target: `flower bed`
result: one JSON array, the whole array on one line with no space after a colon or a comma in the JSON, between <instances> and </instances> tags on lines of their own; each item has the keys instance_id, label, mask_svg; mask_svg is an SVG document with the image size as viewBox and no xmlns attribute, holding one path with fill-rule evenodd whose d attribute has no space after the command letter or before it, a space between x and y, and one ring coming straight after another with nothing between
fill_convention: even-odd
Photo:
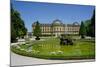
<instances>
[{"instance_id":1,"label":"flower bed","mask_svg":"<svg viewBox=\"0 0 100 67\"><path fill-rule=\"evenodd\" d=\"M78 41L76 41L75 40L74 45L62 45L62 47L59 43L59 39L55 39L57 38L53 39L49 39L45 41L38 41L32 43L34 44L30 45L27 44L26 46L26 44L18 45L17 46L13 45L12 44L11 49L14 53L19 54L25 56L40 58L45 59L64 59L62 60L71 59L94 59L95 57L95 42Z\"/></svg>"}]
</instances>

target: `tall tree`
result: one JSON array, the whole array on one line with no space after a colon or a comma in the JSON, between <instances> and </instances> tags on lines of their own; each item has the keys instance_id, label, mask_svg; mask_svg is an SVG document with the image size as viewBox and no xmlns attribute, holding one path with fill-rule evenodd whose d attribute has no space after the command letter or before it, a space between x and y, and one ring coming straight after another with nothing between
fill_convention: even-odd
<instances>
[{"instance_id":1,"label":"tall tree","mask_svg":"<svg viewBox=\"0 0 100 67\"><path fill-rule=\"evenodd\" d=\"M93 15L91 19L91 25L90 23L91 32L91 36L94 37L95 37L95 9L93 12Z\"/></svg>"},{"instance_id":2,"label":"tall tree","mask_svg":"<svg viewBox=\"0 0 100 67\"><path fill-rule=\"evenodd\" d=\"M16 35L16 30L14 26L14 23L15 21L13 17L14 15L14 10L12 6L12 3L11 6L11 42L15 42L16 41L17 33Z\"/></svg>"},{"instance_id":3,"label":"tall tree","mask_svg":"<svg viewBox=\"0 0 100 67\"><path fill-rule=\"evenodd\" d=\"M13 38L13 34L12 34L14 30L15 32L16 38L15 39L18 37L22 37L26 35L27 30L25 26L24 21L22 20L19 12L13 9L12 4L11 7L11 38ZM12 30L12 28L13 28L13 29Z\"/></svg>"},{"instance_id":4,"label":"tall tree","mask_svg":"<svg viewBox=\"0 0 100 67\"><path fill-rule=\"evenodd\" d=\"M11 42L15 42L16 40L17 35L16 37L16 31L15 31L13 23L11 25Z\"/></svg>"},{"instance_id":5,"label":"tall tree","mask_svg":"<svg viewBox=\"0 0 100 67\"><path fill-rule=\"evenodd\" d=\"M86 36L90 36L90 29L89 25L91 24L91 20L89 19L90 20L86 20L84 24L85 24L86 32Z\"/></svg>"},{"instance_id":6,"label":"tall tree","mask_svg":"<svg viewBox=\"0 0 100 67\"><path fill-rule=\"evenodd\" d=\"M37 22L35 22L35 29L33 31L33 35L36 36L36 40L37 40L41 39L39 37L41 34L40 24L37 20Z\"/></svg>"},{"instance_id":7,"label":"tall tree","mask_svg":"<svg viewBox=\"0 0 100 67\"><path fill-rule=\"evenodd\" d=\"M86 28L87 28L88 32L87 30L87 35L93 37L95 37L95 11L94 9L93 14L91 18L89 23Z\"/></svg>"},{"instance_id":8,"label":"tall tree","mask_svg":"<svg viewBox=\"0 0 100 67\"><path fill-rule=\"evenodd\" d=\"M84 24L82 20L79 32L79 35L81 35L81 38L84 38L86 34L86 29Z\"/></svg>"}]
</instances>

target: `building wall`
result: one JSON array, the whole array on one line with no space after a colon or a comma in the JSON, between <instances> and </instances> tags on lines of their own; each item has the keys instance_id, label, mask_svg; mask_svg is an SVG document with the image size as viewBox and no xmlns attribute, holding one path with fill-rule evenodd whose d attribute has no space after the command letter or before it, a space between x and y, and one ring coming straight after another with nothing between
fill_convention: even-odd
<instances>
[{"instance_id":1,"label":"building wall","mask_svg":"<svg viewBox=\"0 0 100 67\"><path fill-rule=\"evenodd\" d=\"M79 34L79 32L80 26L67 26L65 31L66 31L67 34Z\"/></svg>"},{"instance_id":2,"label":"building wall","mask_svg":"<svg viewBox=\"0 0 100 67\"><path fill-rule=\"evenodd\" d=\"M42 34L50 35L51 33L51 27L49 26L41 26Z\"/></svg>"},{"instance_id":3,"label":"building wall","mask_svg":"<svg viewBox=\"0 0 100 67\"><path fill-rule=\"evenodd\" d=\"M69 24L71 25L68 24L64 26L62 25L54 26L50 26L53 24L41 24L40 27L41 27L42 35L49 35L53 34L59 36L57 35L66 34L79 34L80 25ZM35 28L35 27L34 23L32 26L33 28L33 32Z\"/></svg>"}]
</instances>

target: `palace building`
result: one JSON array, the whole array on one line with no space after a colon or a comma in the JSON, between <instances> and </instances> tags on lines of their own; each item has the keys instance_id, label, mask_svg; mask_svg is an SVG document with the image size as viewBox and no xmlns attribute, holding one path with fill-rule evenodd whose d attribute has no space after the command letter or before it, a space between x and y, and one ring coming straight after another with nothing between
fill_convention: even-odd
<instances>
[{"instance_id":1,"label":"palace building","mask_svg":"<svg viewBox=\"0 0 100 67\"><path fill-rule=\"evenodd\" d=\"M42 35L48 35L46 36L50 35L59 36L62 34L70 34L68 35L73 34L79 34L80 25L76 22L75 22L72 24L63 24L63 22L62 21L57 19L58 20L54 20L51 24L40 24L41 29L42 33ZM32 25L33 33L35 28L35 23L33 23Z\"/></svg>"}]
</instances>

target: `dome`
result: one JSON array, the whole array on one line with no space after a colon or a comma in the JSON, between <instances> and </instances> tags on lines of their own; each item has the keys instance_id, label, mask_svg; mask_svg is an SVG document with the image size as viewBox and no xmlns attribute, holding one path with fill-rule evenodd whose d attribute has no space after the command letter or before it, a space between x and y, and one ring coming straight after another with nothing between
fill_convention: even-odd
<instances>
[{"instance_id":1,"label":"dome","mask_svg":"<svg viewBox=\"0 0 100 67\"><path fill-rule=\"evenodd\" d=\"M78 22L74 22L73 25L79 25L79 23Z\"/></svg>"},{"instance_id":2,"label":"dome","mask_svg":"<svg viewBox=\"0 0 100 67\"><path fill-rule=\"evenodd\" d=\"M56 19L58 20L54 20L52 24L52 25L56 26L60 25L64 25L63 24L60 20Z\"/></svg>"}]
</instances>

